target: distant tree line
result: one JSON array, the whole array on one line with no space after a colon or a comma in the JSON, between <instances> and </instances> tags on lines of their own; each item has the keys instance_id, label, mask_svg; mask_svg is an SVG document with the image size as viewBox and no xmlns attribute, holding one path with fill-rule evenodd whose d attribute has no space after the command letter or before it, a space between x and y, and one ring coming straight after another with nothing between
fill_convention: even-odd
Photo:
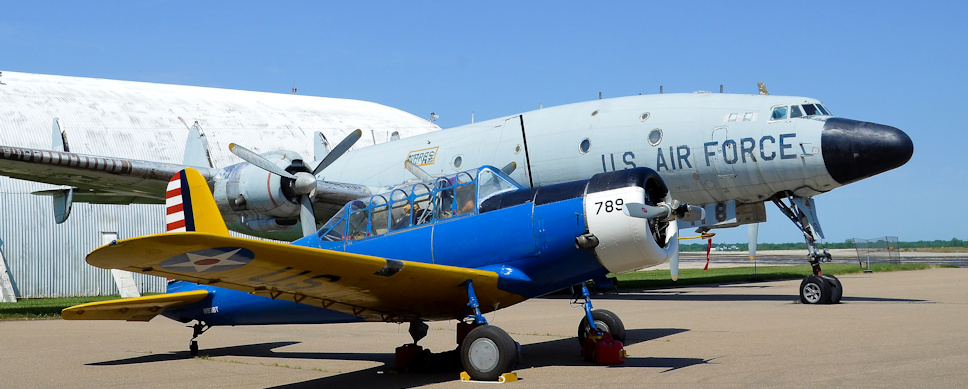
<instances>
[{"instance_id":1,"label":"distant tree line","mask_svg":"<svg viewBox=\"0 0 968 389\"><path fill-rule=\"evenodd\" d=\"M898 242L899 248L935 248L958 247L968 247L968 241L953 238L949 240L916 241L912 242ZM757 250L807 250L806 243L800 242L798 243L758 243ZM737 251L748 251L748 243L717 243L714 237L713 246L716 250ZM818 247L825 247L829 249L855 249L855 239L848 239L840 243L826 242L825 245L818 245ZM680 243L680 251L688 252L701 251L705 251L708 244L704 241L701 243L690 243L688 244Z\"/></svg>"}]
</instances>

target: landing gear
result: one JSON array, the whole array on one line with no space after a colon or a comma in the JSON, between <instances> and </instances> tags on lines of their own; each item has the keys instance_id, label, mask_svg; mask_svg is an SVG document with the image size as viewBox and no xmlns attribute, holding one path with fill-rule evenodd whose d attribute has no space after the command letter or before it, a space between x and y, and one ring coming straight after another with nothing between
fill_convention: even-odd
<instances>
[{"instance_id":1,"label":"landing gear","mask_svg":"<svg viewBox=\"0 0 968 389\"><path fill-rule=\"evenodd\" d=\"M515 365L517 361L517 346L513 339L501 328L489 325L482 325L470 331L461 345L461 361L466 373L474 380L485 381L495 381L503 374L510 371Z\"/></svg>"},{"instance_id":2,"label":"landing gear","mask_svg":"<svg viewBox=\"0 0 968 389\"><path fill-rule=\"evenodd\" d=\"M803 233L805 241L808 247L808 262L812 267L813 275L806 278L802 281L800 288L800 302L807 304L836 304L840 302L843 292L842 287L838 279L830 275L824 275L820 266L820 262L829 262L833 259L825 247L822 252L815 246L816 238L824 239L815 210L815 201L811 198L792 196L787 197L788 204L783 202L783 196L778 194L771 198L777 206L794 224Z\"/></svg>"},{"instance_id":3,"label":"landing gear","mask_svg":"<svg viewBox=\"0 0 968 389\"><path fill-rule=\"evenodd\" d=\"M517 363L519 352L519 345L501 328L489 325L480 311L478 302L471 282L467 281L466 285L468 296L468 301L464 320L457 323L457 337L458 349L440 354L432 354L415 343L427 335L428 326L424 322L417 320L411 322L409 332L413 339L413 343L396 348L396 371L401 372L439 372L456 370L458 359L463 370L462 379L482 381L498 381L503 382L516 379L513 374L508 374Z\"/></svg>"},{"instance_id":4,"label":"landing gear","mask_svg":"<svg viewBox=\"0 0 968 389\"><path fill-rule=\"evenodd\" d=\"M800 289L800 301L805 304L838 304L842 296L842 287L839 280L835 277L831 275L824 275L820 276L814 275L806 278L801 282Z\"/></svg>"},{"instance_id":5,"label":"landing gear","mask_svg":"<svg viewBox=\"0 0 968 389\"><path fill-rule=\"evenodd\" d=\"M593 310L587 286L582 285L583 306L585 310L585 315L578 327L578 339L582 347L582 356L585 360L592 361L602 365L611 365L624 363L627 354L624 349L625 331L624 325L617 315L607 310Z\"/></svg>"},{"instance_id":6,"label":"landing gear","mask_svg":"<svg viewBox=\"0 0 968 389\"><path fill-rule=\"evenodd\" d=\"M193 329L193 336L190 341L190 345L189 349L191 357L197 357L199 349L198 344L196 338L212 327L206 324L200 320L197 324L191 326Z\"/></svg>"},{"instance_id":7,"label":"landing gear","mask_svg":"<svg viewBox=\"0 0 968 389\"><path fill-rule=\"evenodd\" d=\"M613 339L624 343L626 332L623 323L617 315L612 312L607 310L598 309L590 311L596 328L601 331L609 333ZM592 334L593 330L589 323L587 314L581 321L578 327L578 334L577 336L579 343L583 345L586 338Z\"/></svg>"}]
</instances>

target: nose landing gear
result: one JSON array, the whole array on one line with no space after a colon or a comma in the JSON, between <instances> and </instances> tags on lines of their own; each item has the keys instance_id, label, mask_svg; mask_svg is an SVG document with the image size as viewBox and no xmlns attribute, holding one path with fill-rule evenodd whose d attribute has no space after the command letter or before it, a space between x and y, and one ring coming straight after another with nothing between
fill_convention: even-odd
<instances>
[{"instance_id":1,"label":"nose landing gear","mask_svg":"<svg viewBox=\"0 0 968 389\"><path fill-rule=\"evenodd\" d=\"M840 302L843 292L840 281L832 275L824 275L820 266L820 262L829 262L833 259L826 248L821 252L815 245L816 237L823 239L823 235L815 209L815 203L813 199L794 196L789 196L789 205L784 202L782 196L778 194L772 198L777 207L786 215L803 234L809 251L808 260L812 267L814 275L805 278L800 284L800 301L805 304L836 304Z\"/></svg>"}]
</instances>

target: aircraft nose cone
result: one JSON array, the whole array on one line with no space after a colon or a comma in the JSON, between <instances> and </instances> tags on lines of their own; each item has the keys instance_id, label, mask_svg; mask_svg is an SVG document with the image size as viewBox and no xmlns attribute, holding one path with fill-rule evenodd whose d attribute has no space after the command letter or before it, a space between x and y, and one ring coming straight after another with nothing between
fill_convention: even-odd
<instances>
[{"instance_id":1,"label":"aircraft nose cone","mask_svg":"<svg viewBox=\"0 0 968 389\"><path fill-rule=\"evenodd\" d=\"M894 127L873 123L840 118L830 118L825 123L821 138L822 154L826 168L833 179L844 185L902 166L912 157L914 148L913 143L907 134Z\"/></svg>"}]
</instances>

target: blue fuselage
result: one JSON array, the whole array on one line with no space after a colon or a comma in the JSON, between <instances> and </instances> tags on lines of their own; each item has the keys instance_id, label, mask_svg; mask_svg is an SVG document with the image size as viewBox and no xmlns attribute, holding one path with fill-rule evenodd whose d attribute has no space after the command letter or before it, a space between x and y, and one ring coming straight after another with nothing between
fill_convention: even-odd
<instances>
[{"instance_id":1,"label":"blue fuselage","mask_svg":"<svg viewBox=\"0 0 968 389\"><path fill-rule=\"evenodd\" d=\"M417 262L494 271L499 275L498 288L529 298L546 294L591 279L603 279L608 272L596 257L594 251L576 248L575 238L588 231L584 211L583 198L588 180L535 188L521 189L498 194L480 202L472 213L440 219L377 235L334 241L321 239L321 234L311 235L292 243L303 246ZM289 324L350 322L362 320L356 316L290 301L277 300L233 290L178 281L169 285L169 292L203 289L210 292L210 296L199 303L165 311L164 316L180 321L201 320L211 325Z\"/></svg>"}]
</instances>

